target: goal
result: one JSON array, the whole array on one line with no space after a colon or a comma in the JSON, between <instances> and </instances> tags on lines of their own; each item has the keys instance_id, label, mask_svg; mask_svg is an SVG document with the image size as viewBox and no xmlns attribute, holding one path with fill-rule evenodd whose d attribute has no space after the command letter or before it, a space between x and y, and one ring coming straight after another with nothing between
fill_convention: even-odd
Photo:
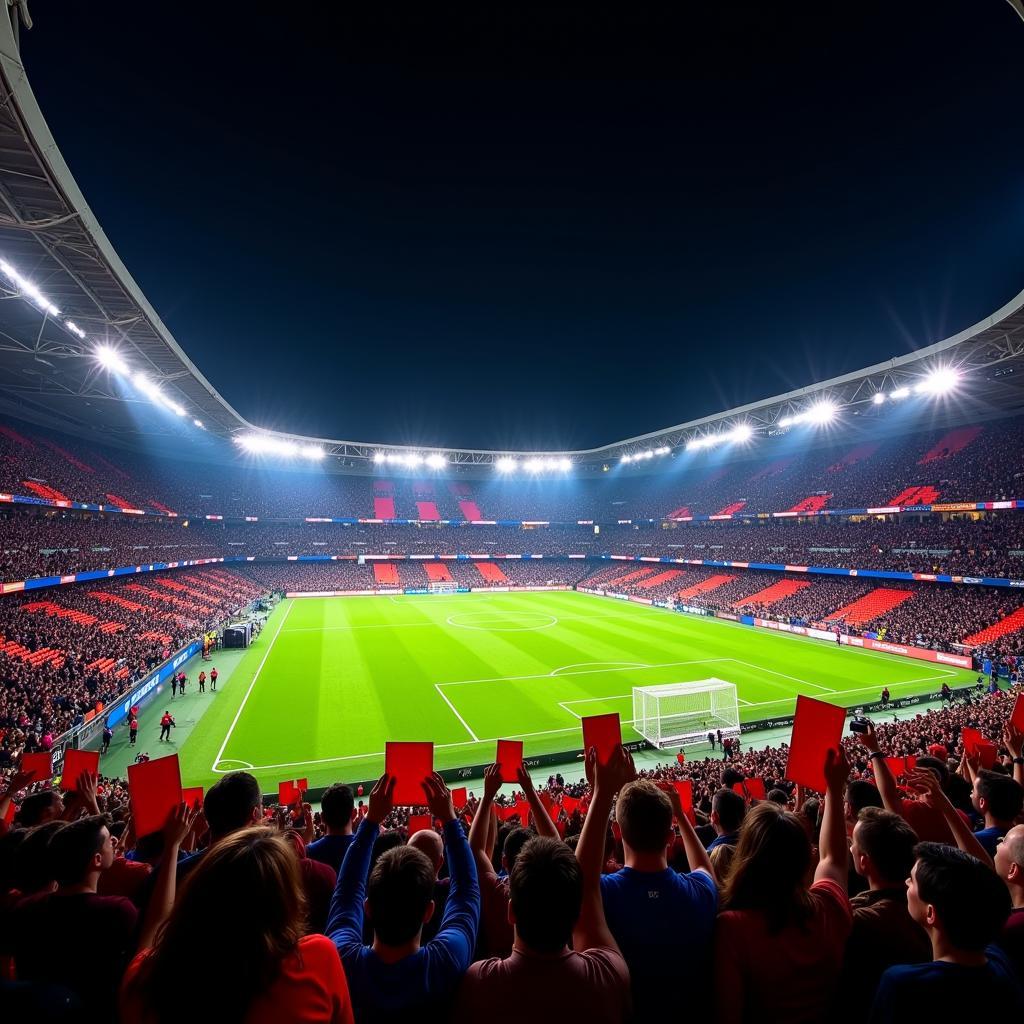
<instances>
[{"instance_id":1,"label":"goal","mask_svg":"<svg viewBox=\"0 0 1024 1024\"><path fill-rule=\"evenodd\" d=\"M445 594L448 593L456 593L458 589L457 581L430 581L428 584L428 592L433 593Z\"/></svg>"},{"instance_id":2,"label":"goal","mask_svg":"<svg viewBox=\"0 0 1024 1024\"><path fill-rule=\"evenodd\" d=\"M737 691L734 684L715 678L697 681L633 688L633 726L647 741L656 747L679 746L705 738L709 732L737 733L739 728Z\"/></svg>"}]
</instances>

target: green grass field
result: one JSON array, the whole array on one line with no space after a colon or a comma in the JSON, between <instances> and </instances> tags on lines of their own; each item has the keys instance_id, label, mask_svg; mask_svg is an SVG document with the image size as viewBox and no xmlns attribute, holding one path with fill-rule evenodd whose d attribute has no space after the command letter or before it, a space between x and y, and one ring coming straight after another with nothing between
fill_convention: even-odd
<instances>
[{"instance_id":1,"label":"green grass field","mask_svg":"<svg viewBox=\"0 0 1024 1024\"><path fill-rule=\"evenodd\" d=\"M948 667L835 645L578 593L562 592L285 600L272 615L265 630L233 670L227 684L210 699L180 748L186 785L210 785L222 772L251 769L268 789L284 778L307 777L313 788L335 781L367 780L381 773L385 740L433 740L436 766L445 768L491 761L496 738L524 738L528 755L573 750L581 746L580 717L617 711L631 739L632 687L716 677L737 684L743 719L752 720L790 713L798 693L842 704L874 701L884 683L897 696L937 690L943 681L962 686L974 677Z\"/></svg>"}]
</instances>

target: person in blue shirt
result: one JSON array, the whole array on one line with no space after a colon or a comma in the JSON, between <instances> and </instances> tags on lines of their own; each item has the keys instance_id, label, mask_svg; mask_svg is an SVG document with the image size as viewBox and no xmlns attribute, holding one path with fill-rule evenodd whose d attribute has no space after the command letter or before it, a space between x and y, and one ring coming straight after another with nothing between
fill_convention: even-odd
<instances>
[{"instance_id":1,"label":"person in blue shirt","mask_svg":"<svg viewBox=\"0 0 1024 1024\"><path fill-rule=\"evenodd\" d=\"M984 820L984 827L974 834L990 857L994 858L998 841L1003 838L1013 826L1024 805L1024 789L1011 777L989 770L980 770L975 777L971 798L973 807Z\"/></svg>"},{"instance_id":2,"label":"person in blue shirt","mask_svg":"<svg viewBox=\"0 0 1024 1024\"><path fill-rule=\"evenodd\" d=\"M327 864L338 872L347 851L354 838L353 829L356 819L356 812L353 793L349 787L340 783L335 783L326 789L321 799L321 818L326 830L326 835L312 843L306 849L307 857Z\"/></svg>"},{"instance_id":3,"label":"person in blue shirt","mask_svg":"<svg viewBox=\"0 0 1024 1024\"><path fill-rule=\"evenodd\" d=\"M738 842L739 830L746 812L746 804L744 798L733 790L724 788L716 791L712 799L710 820L716 834L707 847L709 853L723 845L735 847Z\"/></svg>"},{"instance_id":4,"label":"person in blue shirt","mask_svg":"<svg viewBox=\"0 0 1024 1024\"><path fill-rule=\"evenodd\" d=\"M688 1003L696 1012L699 993L708 991L715 919L718 908L718 892L711 861L682 808L676 788L661 789L651 780L636 780L624 786L619 795L612 827L615 837L623 843L625 865L620 871L601 877L601 892L606 921L629 967L636 1020L668 1019L678 1014L679 992L686 992ZM679 873L668 867L667 848L675 842L672 826L673 816L677 822L690 873Z\"/></svg>"},{"instance_id":5,"label":"person in blue shirt","mask_svg":"<svg viewBox=\"0 0 1024 1024\"><path fill-rule=\"evenodd\" d=\"M913 1020L970 1020L977 1015L979 1006L989 1007L1003 1020L1020 1020L1024 1014L1024 989L1003 952L991 944L998 938L1010 911L1010 897L1006 886L990 866L961 850L937 843L919 843L915 850L916 860L908 882L908 911L927 933L932 947L932 962L891 967L883 973L871 1012L870 1024L895 1024Z\"/></svg>"},{"instance_id":6,"label":"person in blue shirt","mask_svg":"<svg viewBox=\"0 0 1024 1024\"><path fill-rule=\"evenodd\" d=\"M336 944L344 966L357 1019L363 1024L408 1019L409 1011L424 1011L441 1019L447 1014L456 988L472 960L479 922L480 894L475 864L467 841L455 814L449 790L436 772L422 782L429 813L441 821L451 882L449 895L438 932L433 940L421 945L422 926L433 916L434 867L423 852L404 844L381 855L370 872L371 853L381 825L392 809L396 777L383 775L371 791L368 810L343 861L329 915L326 933ZM364 902L373 930L372 944L363 944Z\"/></svg>"}]
</instances>

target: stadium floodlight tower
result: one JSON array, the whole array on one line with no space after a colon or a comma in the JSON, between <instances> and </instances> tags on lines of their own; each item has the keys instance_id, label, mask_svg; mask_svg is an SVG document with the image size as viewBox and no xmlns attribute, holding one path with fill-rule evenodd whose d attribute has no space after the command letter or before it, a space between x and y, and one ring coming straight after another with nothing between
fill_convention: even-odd
<instances>
[{"instance_id":1,"label":"stadium floodlight tower","mask_svg":"<svg viewBox=\"0 0 1024 1024\"><path fill-rule=\"evenodd\" d=\"M650 744L659 749L672 746L680 746L706 739L708 732L739 733L737 689L734 684L715 678L698 681L638 687L633 687L633 726Z\"/></svg>"}]
</instances>

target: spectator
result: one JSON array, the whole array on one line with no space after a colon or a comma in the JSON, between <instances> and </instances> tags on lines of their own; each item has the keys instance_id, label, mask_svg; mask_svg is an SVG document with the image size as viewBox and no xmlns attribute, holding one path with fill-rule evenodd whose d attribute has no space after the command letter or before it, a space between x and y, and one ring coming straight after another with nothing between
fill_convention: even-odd
<instances>
[{"instance_id":1,"label":"spectator","mask_svg":"<svg viewBox=\"0 0 1024 1024\"><path fill-rule=\"evenodd\" d=\"M55 893L44 893L22 901L15 910L12 922L13 953L18 979L68 990L77 999L80 1012L90 1021L114 1020L116 1005L116 994L123 973L133 952L138 915L133 903L121 897L96 895L99 878L114 862L113 843L103 815L91 815L60 827L51 837L47 854L58 886ZM69 942L63 955L55 954L54 936L65 936Z\"/></svg>"},{"instance_id":2,"label":"spectator","mask_svg":"<svg viewBox=\"0 0 1024 1024\"><path fill-rule=\"evenodd\" d=\"M179 897L174 900L172 871L166 871L170 884L169 915L161 928L155 928L127 972L122 995L122 1019L140 1024L168 1024L181 1018L181 1007L169 994L180 993L182 967L209 945L211 935L217 935L217 984L204 985L194 997L200 1017L213 1021L243 1021L247 1024L274 1024L282 1020L321 1024L352 1024L353 1018L345 976L334 944L323 935L306 935L307 922L298 860L291 843L266 828L243 827L222 838L195 869Z\"/></svg>"},{"instance_id":3,"label":"spectator","mask_svg":"<svg viewBox=\"0 0 1024 1024\"><path fill-rule=\"evenodd\" d=\"M849 769L843 754L831 750L825 767L827 783L817 865L810 889L805 883L813 858L807 829L798 816L770 802L762 802L747 813L740 831L740 840L723 897L724 912L719 917L715 945L715 987L717 1016L726 1021L779 1020L815 1023L825 1018L840 971L852 920L846 892L848 854L841 803Z\"/></svg>"},{"instance_id":4,"label":"spectator","mask_svg":"<svg viewBox=\"0 0 1024 1024\"><path fill-rule=\"evenodd\" d=\"M873 1024L911 1020L969 1019L976 1014L979 997L1009 1020L1019 1019L1024 1012L1024 992L1004 953L991 946L1001 932L1011 907L1006 887L983 862L962 851L937 843L920 843L916 849L916 859L908 884L908 910L929 936L933 959L930 963L890 967L881 977L871 1016Z\"/></svg>"},{"instance_id":5,"label":"spectator","mask_svg":"<svg viewBox=\"0 0 1024 1024\"><path fill-rule=\"evenodd\" d=\"M356 821L356 813L353 793L349 787L340 783L336 783L327 788L321 799L321 817L326 833L323 837L310 844L306 850L307 857L328 865L337 873L347 851L353 840L353 827Z\"/></svg>"},{"instance_id":6,"label":"spectator","mask_svg":"<svg viewBox=\"0 0 1024 1024\"><path fill-rule=\"evenodd\" d=\"M432 900L434 872L426 855L405 845L382 854L366 881L374 840L393 805L394 777L382 776L371 791L369 809L343 862L326 930L336 944L344 964L357 1017L362 1023L390 1019L416 1008L442 1017L472 957L478 930L480 897L475 866L466 840L457 821L448 788L436 773L423 782L428 810L442 822L452 890L436 938L421 946L422 926L435 909ZM362 940L364 897L374 934L373 944L364 945Z\"/></svg>"},{"instance_id":7,"label":"spectator","mask_svg":"<svg viewBox=\"0 0 1024 1024\"><path fill-rule=\"evenodd\" d=\"M993 771L982 770L975 776L972 794L972 805L984 821L984 827L974 834L990 857L994 857L998 841L1004 837L1013 826L1024 805L1024 790L1011 778Z\"/></svg>"},{"instance_id":8,"label":"spectator","mask_svg":"<svg viewBox=\"0 0 1024 1024\"><path fill-rule=\"evenodd\" d=\"M562 1024L567 1007L589 1024L621 1024L629 1015L629 973L604 917L600 884L608 818L615 793L635 774L631 758L620 745L604 765L599 765L593 748L587 753L587 769L593 785L593 796L575 857L561 841L540 836L528 842L517 858L510 882L510 905L516 938L509 958L485 960L473 965L462 984L456 1017L458 1021L518 1022L522 1016L521 997L524 992L552 994L553 998L535 1000L530 1016L540 1024Z\"/></svg>"},{"instance_id":9,"label":"spectator","mask_svg":"<svg viewBox=\"0 0 1024 1024\"><path fill-rule=\"evenodd\" d=\"M1011 829L997 846L994 861L996 872L1006 885L1010 893L1012 907L998 943L1007 954L1016 971L1019 978L1024 979L1024 825L1019 825Z\"/></svg>"},{"instance_id":10,"label":"spectator","mask_svg":"<svg viewBox=\"0 0 1024 1024\"><path fill-rule=\"evenodd\" d=\"M861 1013L846 998L854 987L866 997L872 998L882 973L892 965L926 962L931 956L931 948L925 931L910 917L907 907L906 880L913 864L917 837L903 817L873 806L862 810L854 830L851 852L854 869L868 884L868 891L851 898L852 930L846 946L843 980L838 992L840 1010L848 1008L844 1016Z\"/></svg>"},{"instance_id":11,"label":"spectator","mask_svg":"<svg viewBox=\"0 0 1024 1024\"><path fill-rule=\"evenodd\" d=\"M639 1019L658 1019L670 1014L677 1006L677 990L689 990L696 1014L704 1008L700 997L711 966L710 955L719 895L711 862L681 806L674 786L664 791L647 779L627 783L619 793L612 829L616 840L622 843L625 867L615 873L603 875L600 884L605 916L630 970L634 1010ZM678 873L668 866L666 849L673 842L673 816L678 825L690 873ZM662 982L671 974L677 983L670 987Z\"/></svg>"},{"instance_id":12,"label":"spectator","mask_svg":"<svg viewBox=\"0 0 1024 1024\"><path fill-rule=\"evenodd\" d=\"M715 793L712 802L710 820L716 836L707 846L709 853L723 846L733 847L737 845L740 827L746 813L746 802L742 796L730 789L722 788Z\"/></svg>"}]
</instances>

